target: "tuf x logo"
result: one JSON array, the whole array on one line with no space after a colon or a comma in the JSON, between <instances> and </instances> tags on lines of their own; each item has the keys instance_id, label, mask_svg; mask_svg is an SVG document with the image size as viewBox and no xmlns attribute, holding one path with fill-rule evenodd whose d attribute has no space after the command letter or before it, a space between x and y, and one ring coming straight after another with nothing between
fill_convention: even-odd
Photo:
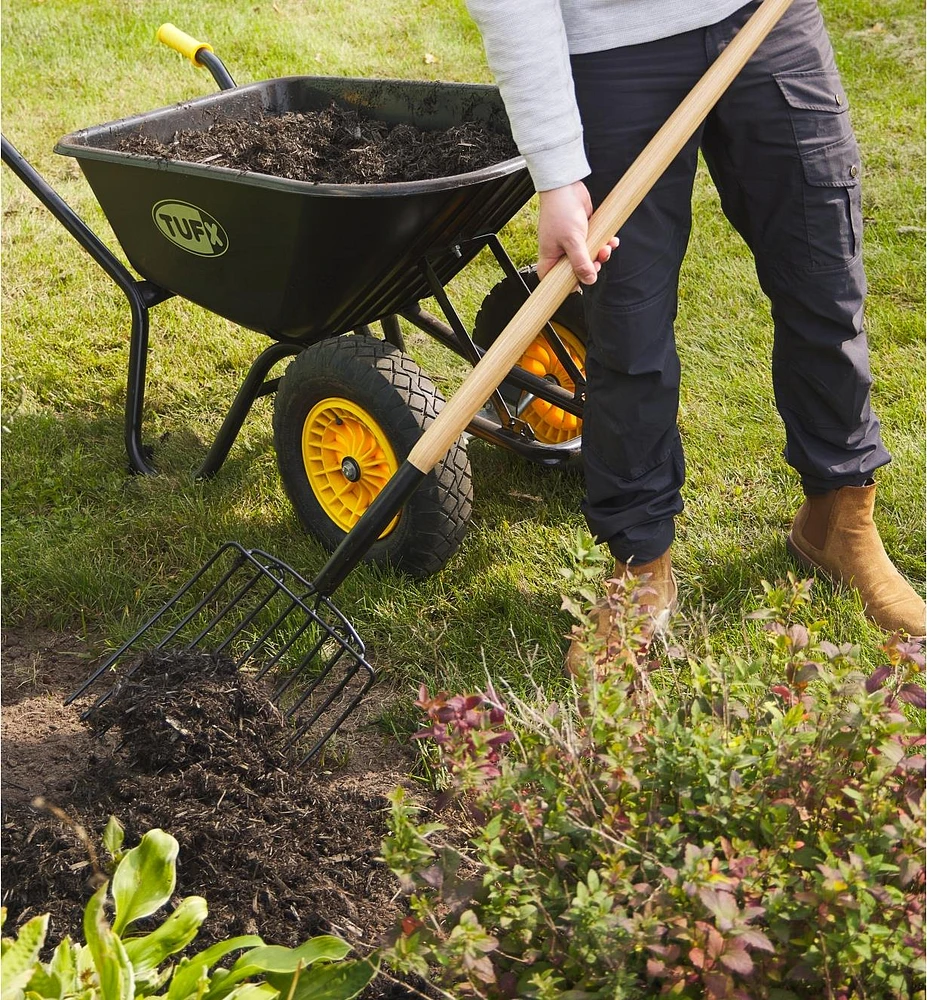
<instances>
[{"instance_id":1,"label":"tuf x logo","mask_svg":"<svg viewBox=\"0 0 927 1000\"><path fill-rule=\"evenodd\" d=\"M167 200L161 200L152 208L152 219L163 235L180 248L200 256L221 256L228 248L228 238L224 229L216 219L202 209L186 202Z\"/></svg>"}]
</instances>

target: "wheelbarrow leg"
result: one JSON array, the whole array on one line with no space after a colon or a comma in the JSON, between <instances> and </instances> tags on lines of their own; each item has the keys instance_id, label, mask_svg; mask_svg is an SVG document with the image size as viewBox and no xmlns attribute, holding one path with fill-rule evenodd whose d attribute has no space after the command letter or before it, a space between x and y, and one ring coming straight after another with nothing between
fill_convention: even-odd
<instances>
[{"instance_id":1,"label":"wheelbarrow leg","mask_svg":"<svg viewBox=\"0 0 927 1000\"><path fill-rule=\"evenodd\" d=\"M138 294L123 288L127 295L132 313L132 328L130 337L124 427L124 437L130 471L136 474L155 474L157 470L147 462L152 449L144 447L141 434L146 375L149 329L148 310Z\"/></svg>"},{"instance_id":2,"label":"wheelbarrow leg","mask_svg":"<svg viewBox=\"0 0 927 1000\"><path fill-rule=\"evenodd\" d=\"M401 329L398 316L394 314L383 318L381 321L381 327L386 341L405 353L406 347L404 336Z\"/></svg>"},{"instance_id":3,"label":"wheelbarrow leg","mask_svg":"<svg viewBox=\"0 0 927 1000\"><path fill-rule=\"evenodd\" d=\"M216 474L226 458L255 400L276 390L278 379L264 380L272 367L284 357L298 355L306 345L279 341L266 348L253 362L229 409L217 435L196 475L198 479L210 478Z\"/></svg>"},{"instance_id":4,"label":"wheelbarrow leg","mask_svg":"<svg viewBox=\"0 0 927 1000\"><path fill-rule=\"evenodd\" d=\"M148 309L171 297L172 293L150 282L136 280L121 262L20 153L4 136L0 153L2 159L120 288L128 299L132 317L132 328L130 338L125 423L125 439L130 471L141 474L153 474L157 471L150 465L141 438L141 429L149 332Z\"/></svg>"}]
</instances>

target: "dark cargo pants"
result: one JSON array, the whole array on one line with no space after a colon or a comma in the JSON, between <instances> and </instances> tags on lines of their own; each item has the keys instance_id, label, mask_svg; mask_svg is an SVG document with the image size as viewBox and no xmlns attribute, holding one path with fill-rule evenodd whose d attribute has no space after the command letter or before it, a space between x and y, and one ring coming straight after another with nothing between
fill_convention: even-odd
<instances>
[{"instance_id":1,"label":"dark cargo pants","mask_svg":"<svg viewBox=\"0 0 927 1000\"><path fill-rule=\"evenodd\" d=\"M700 147L728 218L752 250L761 287L770 300L774 329L772 374L776 403L786 429L785 455L810 493L867 482L875 469L889 462L870 403L868 349L862 326L865 279L861 258L862 225L858 149L847 115L848 105L816 1L796 0L704 123L620 232L621 246L583 296L589 331L583 446L587 491L584 509L592 533L623 561L647 562L665 552L674 537L674 516L682 510L683 451L676 423L680 369L673 336L679 272L690 232L692 186ZM591 174L586 181L596 207L689 90L759 4L753 2L716 25L649 43L571 57ZM745 366L765 361L744 357Z\"/></svg>"}]
</instances>

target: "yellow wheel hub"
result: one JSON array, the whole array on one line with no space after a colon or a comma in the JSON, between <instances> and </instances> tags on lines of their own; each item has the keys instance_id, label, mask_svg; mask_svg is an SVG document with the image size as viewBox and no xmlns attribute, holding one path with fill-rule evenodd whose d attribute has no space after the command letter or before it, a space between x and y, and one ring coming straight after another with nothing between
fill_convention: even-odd
<instances>
[{"instance_id":1,"label":"yellow wheel hub","mask_svg":"<svg viewBox=\"0 0 927 1000\"><path fill-rule=\"evenodd\" d=\"M364 408L344 398L330 397L316 404L306 417L302 434L302 454L308 481L322 509L338 527L347 532L354 526L399 467L399 463L383 430ZM398 513L379 537L385 537L394 529L399 519Z\"/></svg>"},{"instance_id":2,"label":"yellow wheel hub","mask_svg":"<svg viewBox=\"0 0 927 1000\"><path fill-rule=\"evenodd\" d=\"M538 441L547 444L558 444L574 439L580 435L582 422L580 418L544 400L535 399L522 412L521 417L533 430ZM548 378L570 392L574 391L575 384L543 335L539 335L524 354L518 366L542 378ZM554 322L553 327L580 371L584 370L585 346L570 330Z\"/></svg>"}]
</instances>

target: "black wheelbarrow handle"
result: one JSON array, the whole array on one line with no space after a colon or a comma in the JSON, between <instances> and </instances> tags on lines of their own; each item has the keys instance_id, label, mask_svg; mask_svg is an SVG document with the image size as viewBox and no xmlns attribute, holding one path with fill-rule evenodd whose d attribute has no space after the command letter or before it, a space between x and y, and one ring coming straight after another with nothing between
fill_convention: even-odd
<instances>
[{"instance_id":1,"label":"black wheelbarrow handle","mask_svg":"<svg viewBox=\"0 0 927 1000\"><path fill-rule=\"evenodd\" d=\"M564 257L548 272L410 452L406 460L340 544L313 583L318 592L329 596L353 569L426 476L438 464L487 399L494 392L574 286L576 279L568 259ZM592 257L614 235L631 215L727 89L737 75L788 8L793 0L765 0L663 125L589 220L588 245Z\"/></svg>"}]
</instances>

